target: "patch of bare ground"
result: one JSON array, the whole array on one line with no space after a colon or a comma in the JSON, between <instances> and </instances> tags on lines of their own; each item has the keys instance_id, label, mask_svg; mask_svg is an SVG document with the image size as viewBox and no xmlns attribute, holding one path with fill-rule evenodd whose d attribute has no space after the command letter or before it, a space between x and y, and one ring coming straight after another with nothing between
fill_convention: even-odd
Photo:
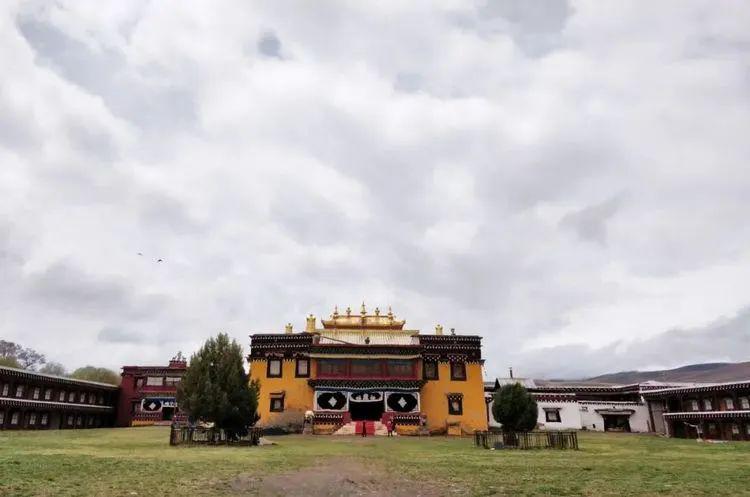
<instances>
[{"instance_id":1,"label":"patch of bare ground","mask_svg":"<svg viewBox=\"0 0 750 497\"><path fill-rule=\"evenodd\" d=\"M407 479L401 474L388 472L382 467L364 461L353 459L333 458L312 466L289 472L266 476L248 475L240 475L228 482L229 492L239 495L249 495L303 497L385 496L402 497L438 497L444 495L433 482L421 482Z\"/></svg>"}]
</instances>

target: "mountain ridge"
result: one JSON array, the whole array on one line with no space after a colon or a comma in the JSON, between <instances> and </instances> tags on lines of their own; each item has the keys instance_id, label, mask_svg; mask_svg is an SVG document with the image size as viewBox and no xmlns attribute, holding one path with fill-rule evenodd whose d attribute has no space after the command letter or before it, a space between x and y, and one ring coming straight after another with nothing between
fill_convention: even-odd
<instances>
[{"instance_id":1,"label":"mountain ridge","mask_svg":"<svg viewBox=\"0 0 750 497\"><path fill-rule=\"evenodd\" d=\"M624 371L609 373L588 378L584 381L607 383L618 383L623 384L644 382L649 380L658 381L689 382L714 383L750 380L750 361L735 363L723 362L691 364L671 369L647 371Z\"/></svg>"}]
</instances>

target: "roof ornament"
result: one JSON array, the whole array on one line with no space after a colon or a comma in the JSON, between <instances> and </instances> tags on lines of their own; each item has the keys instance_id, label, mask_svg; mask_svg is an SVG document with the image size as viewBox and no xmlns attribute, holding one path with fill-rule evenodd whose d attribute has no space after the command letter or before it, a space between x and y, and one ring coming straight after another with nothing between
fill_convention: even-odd
<instances>
[{"instance_id":1,"label":"roof ornament","mask_svg":"<svg viewBox=\"0 0 750 497\"><path fill-rule=\"evenodd\" d=\"M437 324L435 328L435 334L438 335L443 335L443 327L441 324Z\"/></svg>"},{"instance_id":2,"label":"roof ornament","mask_svg":"<svg viewBox=\"0 0 750 497\"><path fill-rule=\"evenodd\" d=\"M451 328L450 330L451 334L452 335L456 335L455 328Z\"/></svg>"},{"instance_id":3,"label":"roof ornament","mask_svg":"<svg viewBox=\"0 0 750 497\"><path fill-rule=\"evenodd\" d=\"M332 315L333 318L337 318L339 316L338 307L339 306L335 305L333 314Z\"/></svg>"},{"instance_id":4,"label":"roof ornament","mask_svg":"<svg viewBox=\"0 0 750 497\"><path fill-rule=\"evenodd\" d=\"M306 327L305 331L310 333L315 331L316 321L316 320L315 316L311 313L307 316L306 321Z\"/></svg>"},{"instance_id":5,"label":"roof ornament","mask_svg":"<svg viewBox=\"0 0 750 497\"><path fill-rule=\"evenodd\" d=\"M350 307L348 306L347 305L346 312L346 316L351 316L351 312L352 312Z\"/></svg>"},{"instance_id":6,"label":"roof ornament","mask_svg":"<svg viewBox=\"0 0 750 497\"><path fill-rule=\"evenodd\" d=\"M394 316L392 310L391 306L389 304L388 308L388 312L387 316L392 319L393 319Z\"/></svg>"},{"instance_id":7,"label":"roof ornament","mask_svg":"<svg viewBox=\"0 0 750 497\"><path fill-rule=\"evenodd\" d=\"M379 307L376 307L374 311L375 316L380 316L380 311Z\"/></svg>"},{"instance_id":8,"label":"roof ornament","mask_svg":"<svg viewBox=\"0 0 750 497\"><path fill-rule=\"evenodd\" d=\"M364 340L366 345L369 345L370 343L370 337L368 336L364 338L366 339Z\"/></svg>"},{"instance_id":9,"label":"roof ornament","mask_svg":"<svg viewBox=\"0 0 750 497\"><path fill-rule=\"evenodd\" d=\"M285 333L288 334L292 334L293 332L293 326L291 323L287 323L285 326Z\"/></svg>"},{"instance_id":10,"label":"roof ornament","mask_svg":"<svg viewBox=\"0 0 750 497\"><path fill-rule=\"evenodd\" d=\"M362 316L366 316L366 313L367 315L365 304L363 300L361 307L361 309L360 313Z\"/></svg>"}]
</instances>

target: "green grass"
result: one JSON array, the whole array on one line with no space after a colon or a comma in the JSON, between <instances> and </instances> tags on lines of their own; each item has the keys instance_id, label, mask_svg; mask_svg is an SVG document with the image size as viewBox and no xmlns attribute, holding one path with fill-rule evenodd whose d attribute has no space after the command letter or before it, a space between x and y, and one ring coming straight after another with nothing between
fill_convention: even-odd
<instances>
[{"instance_id":1,"label":"green grass","mask_svg":"<svg viewBox=\"0 0 750 497\"><path fill-rule=\"evenodd\" d=\"M168 447L168 428L133 428L71 431L17 432L0 432L0 496L75 496L183 495L200 496L237 495L228 483L239 475L260 477L333 460L361 461L368 467L381 468L394 478L406 478L421 482L434 482L437 489L448 494L481 495L586 495L591 496L708 495L750 495L750 443L699 444L692 440L667 439L644 435L581 433L579 451L490 451L474 448L472 439L422 438L357 438L299 436L271 437L278 445L252 448L224 447Z\"/></svg>"}]
</instances>

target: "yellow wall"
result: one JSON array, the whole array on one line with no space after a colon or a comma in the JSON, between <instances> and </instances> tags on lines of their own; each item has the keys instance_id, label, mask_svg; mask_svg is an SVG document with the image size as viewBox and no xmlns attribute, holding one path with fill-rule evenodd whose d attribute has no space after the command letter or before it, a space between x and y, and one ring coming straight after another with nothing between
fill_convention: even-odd
<instances>
[{"instance_id":1,"label":"yellow wall","mask_svg":"<svg viewBox=\"0 0 750 497\"><path fill-rule=\"evenodd\" d=\"M299 429L302 425L305 411L313 409L313 390L307 383L308 378L295 378L296 361L292 359L283 359L282 364L282 378L267 378L267 360L255 360L251 361L250 373L251 379L258 379L260 383L260 389L258 411L260 417L259 426L264 427L272 426L285 427L292 429ZM284 412L270 412L270 393L284 391Z\"/></svg>"},{"instance_id":2,"label":"yellow wall","mask_svg":"<svg viewBox=\"0 0 750 497\"><path fill-rule=\"evenodd\" d=\"M421 410L427 417L427 427L432 432L446 432L448 423L460 423L462 433L471 433L476 430L487 430L486 407L484 397L483 377L481 364L475 363L466 364L466 371L467 379L463 381L452 381L450 374L450 363L441 361L438 366L439 370L439 380L428 380L421 390ZM463 415L449 415L447 393L463 393Z\"/></svg>"}]
</instances>

